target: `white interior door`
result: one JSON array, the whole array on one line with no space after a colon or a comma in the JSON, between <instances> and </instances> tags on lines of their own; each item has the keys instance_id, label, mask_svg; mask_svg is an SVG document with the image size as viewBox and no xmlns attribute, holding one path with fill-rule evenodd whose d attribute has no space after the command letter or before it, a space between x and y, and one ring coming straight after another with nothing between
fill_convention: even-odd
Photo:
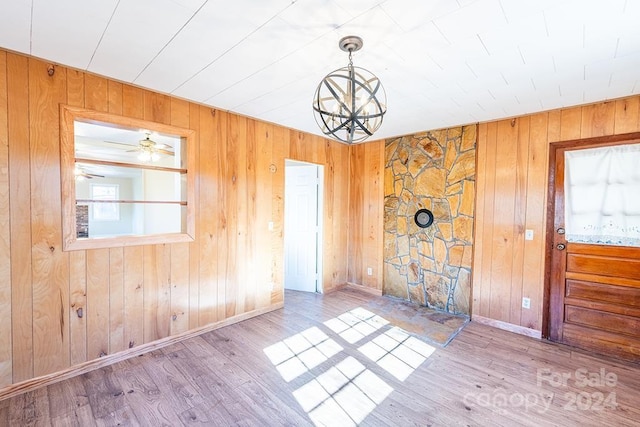
<instances>
[{"instance_id":1,"label":"white interior door","mask_svg":"<svg viewBox=\"0 0 640 427\"><path fill-rule=\"evenodd\" d=\"M285 289L313 292L318 291L319 265L318 251L320 226L319 221L319 166L306 163L287 161L285 175Z\"/></svg>"}]
</instances>

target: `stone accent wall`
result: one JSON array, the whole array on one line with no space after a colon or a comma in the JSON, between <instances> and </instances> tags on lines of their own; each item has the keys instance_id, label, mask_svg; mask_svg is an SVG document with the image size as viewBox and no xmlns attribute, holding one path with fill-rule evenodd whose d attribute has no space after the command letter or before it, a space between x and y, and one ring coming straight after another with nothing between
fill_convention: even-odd
<instances>
[{"instance_id":1,"label":"stone accent wall","mask_svg":"<svg viewBox=\"0 0 640 427\"><path fill-rule=\"evenodd\" d=\"M385 144L384 260L384 274L383 293L407 299L414 302L453 313L470 314L471 272L475 186L476 125L427 132L388 140ZM434 223L429 228L419 228L414 221L414 215L421 207L431 210L434 216Z\"/></svg>"},{"instance_id":2,"label":"stone accent wall","mask_svg":"<svg viewBox=\"0 0 640 427\"><path fill-rule=\"evenodd\" d=\"M77 234L77 238L85 238L89 237L89 215L88 211L89 207L88 205L76 205L76 220Z\"/></svg>"}]
</instances>

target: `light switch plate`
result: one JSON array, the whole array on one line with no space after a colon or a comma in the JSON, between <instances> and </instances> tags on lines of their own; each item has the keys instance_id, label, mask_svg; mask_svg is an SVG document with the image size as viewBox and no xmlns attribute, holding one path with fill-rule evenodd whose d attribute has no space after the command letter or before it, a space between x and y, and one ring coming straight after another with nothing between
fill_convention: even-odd
<instances>
[{"instance_id":1,"label":"light switch plate","mask_svg":"<svg viewBox=\"0 0 640 427\"><path fill-rule=\"evenodd\" d=\"M531 229L526 229L525 234L525 240L533 240L534 234L533 230Z\"/></svg>"}]
</instances>

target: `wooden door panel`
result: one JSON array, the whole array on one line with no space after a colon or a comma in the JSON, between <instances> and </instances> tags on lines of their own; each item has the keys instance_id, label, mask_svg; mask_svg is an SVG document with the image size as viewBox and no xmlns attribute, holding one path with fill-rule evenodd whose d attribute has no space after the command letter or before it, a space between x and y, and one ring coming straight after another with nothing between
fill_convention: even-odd
<instances>
[{"instance_id":1,"label":"wooden door panel","mask_svg":"<svg viewBox=\"0 0 640 427\"><path fill-rule=\"evenodd\" d=\"M570 306L583 307L595 310L604 311L617 314L636 317L640 318L640 308L637 308L629 306L589 300L581 299L576 299L565 296L564 303L565 306Z\"/></svg>"},{"instance_id":2,"label":"wooden door panel","mask_svg":"<svg viewBox=\"0 0 640 427\"><path fill-rule=\"evenodd\" d=\"M614 258L632 259L637 256L638 247L630 247L607 245L599 245L579 243L569 243L568 248L568 252L578 254L584 254L596 256L604 256ZM640 277L635 277L639 279Z\"/></svg>"},{"instance_id":3,"label":"wooden door panel","mask_svg":"<svg viewBox=\"0 0 640 427\"><path fill-rule=\"evenodd\" d=\"M570 272L565 272L566 279L581 280L595 283L608 284L625 287L640 287L640 279L636 280L634 279L623 278L593 274Z\"/></svg>"},{"instance_id":4,"label":"wooden door panel","mask_svg":"<svg viewBox=\"0 0 640 427\"><path fill-rule=\"evenodd\" d=\"M600 353L611 355L625 360L636 361L640 360L640 339L624 335L609 332L573 324L565 324L563 330L563 343Z\"/></svg>"},{"instance_id":5,"label":"wooden door panel","mask_svg":"<svg viewBox=\"0 0 640 427\"><path fill-rule=\"evenodd\" d=\"M581 307L567 305L565 308L565 322L569 324L576 324L629 336L633 337L640 328L640 318L618 314Z\"/></svg>"},{"instance_id":6,"label":"wooden door panel","mask_svg":"<svg viewBox=\"0 0 640 427\"><path fill-rule=\"evenodd\" d=\"M594 255L567 253L567 271L578 272L633 279L639 278L640 272L640 260L636 259L611 257L604 255Z\"/></svg>"},{"instance_id":7,"label":"wooden door panel","mask_svg":"<svg viewBox=\"0 0 640 427\"><path fill-rule=\"evenodd\" d=\"M617 304L627 305L640 308L640 282L638 282L638 287L627 287L598 283L583 281L579 281L568 279L566 280L565 295L566 297L591 300Z\"/></svg>"}]
</instances>

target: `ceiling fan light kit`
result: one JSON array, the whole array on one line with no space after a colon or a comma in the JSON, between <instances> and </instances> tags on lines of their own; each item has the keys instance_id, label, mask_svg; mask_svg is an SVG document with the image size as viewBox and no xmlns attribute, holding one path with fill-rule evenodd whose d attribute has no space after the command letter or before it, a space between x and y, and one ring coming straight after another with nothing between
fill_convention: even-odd
<instances>
[{"instance_id":1,"label":"ceiling fan light kit","mask_svg":"<svg viewBox=\"0 0 640 427\"><path fill-rule=\"evenodd\" d=\"M151 148L144 148L140 150L140 152L137 157L139 161L146 162L150 162L148 161L154 162L158 161L160 159L160 155Z\"/></svg>"},{"instance_id":2,"label":"ceiling fan light kit","mask_svg":"<svg viewBox=\"0 0 640 427\"><path fill-rule=\"evenodd\" d=\"M361 49L363 45L363 39L357 36L348 36L342 38L339 42L340 49L349 53L349 66L335 70L323 78L316 90L313 102L314 117L323 134L349 144L361 142L373 134L382 124L383 117L386 112L386 95L380 80L372 73L365 69L353 66L352 53Z\"/></svg>"},{"instance_id":3,"label":"ceiling fan light kit","mask_svg":"<svg viewBox=\"0 0 640 427\"><path fill-rule=\"evenodd\" d=\"M167 151L164 147L172 148L164 144L159 144L154 141L150 139L150 134L146 132L146 139L140 140L139 145L134 151L138 151L139 153L137 157L139 161L146 162L156 162L161 159L160 153L168 154L169 155L173 155L173 152Z\"/></svg>"}]
</instances>

